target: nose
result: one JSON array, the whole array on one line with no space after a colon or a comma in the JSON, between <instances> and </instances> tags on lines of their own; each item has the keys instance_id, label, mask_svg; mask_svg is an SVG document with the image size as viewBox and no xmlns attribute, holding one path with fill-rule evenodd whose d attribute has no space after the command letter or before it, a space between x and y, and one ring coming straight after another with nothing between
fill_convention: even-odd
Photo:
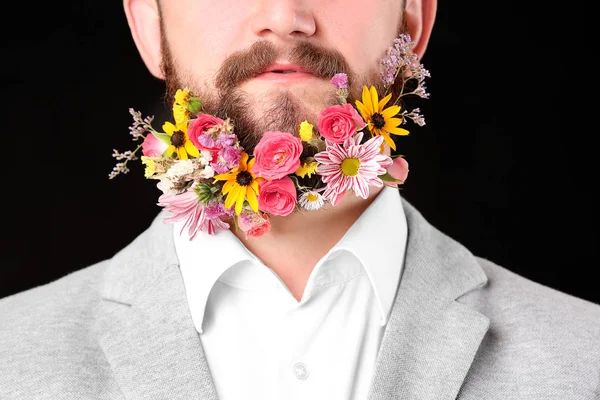
<instances>
[{"instance_id":1,"label":"nose","mask_svg":"<svg viewBox=\"0 0 600 400\"><path fill-rule=\"evenodd\" d=\"M262 38L267 38L270 36L275 36L281 39L285 40L301 38L306 38L314 35L316 31L316 21L315 21L312 8L307 0L257 0L255 10L252 17L251 26L253 33Z\"/></svg>"}]
</instances>

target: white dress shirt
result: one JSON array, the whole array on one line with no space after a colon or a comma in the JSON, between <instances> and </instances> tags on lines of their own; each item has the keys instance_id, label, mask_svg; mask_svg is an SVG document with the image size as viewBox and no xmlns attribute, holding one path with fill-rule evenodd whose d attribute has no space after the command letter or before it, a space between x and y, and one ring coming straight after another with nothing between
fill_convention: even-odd
<instances>
[{"instance_id":1,"label":"white dress shirt","mask_svg":"<svg viewBox=\"0 0 600 400\"><path fill-rule=\"evenodd\" d=\"M192 318L201 340L218 396L222 400L257 399L293 400L298 399L367 399L379 347L396 293L403 264L407 235L406 219L397 189L385 187L343 237L315 266L309 277L302 299L298 302L277 274L258 259L228 229L213 235L201 233L191 242L186 233L180 237L181 223L174 226L175 244Z\"/></svg>"}]
</instances>

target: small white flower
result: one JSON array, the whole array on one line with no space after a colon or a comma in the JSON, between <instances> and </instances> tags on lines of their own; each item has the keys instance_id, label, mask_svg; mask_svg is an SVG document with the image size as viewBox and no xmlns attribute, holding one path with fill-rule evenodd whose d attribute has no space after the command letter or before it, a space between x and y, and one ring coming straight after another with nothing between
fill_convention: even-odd
<instances>
[{"instance_id":1,"label":"small white flower","mask_svg":"<svg viewBox=\"0 0 600 400\"><path fill-rule=\"evenodd\" d=\"M200 156L198 157L198 161L200 164L200 165L204 166L208 165L211 160L212 160L212 156L210 152L206 150L202 150L201 152L200 150Z\"/></svg>"},{"instance_id":2,"label":"small white flower","mask_svg":"<svg viewBox=\"0 0 600 400\"><path fill-rule=\"evenodd\" d=\"M214 170L211 166L207 165L200 171L199 176L201 178L208 179L213 177L215 175L215 171Z\"/></svg>"},{"instance_id":3,"label":"small white flower","mask_svg":"<svg viewBox=\"0 0 600 400\"><path fill-rule=\"evenodd\" d=\"M170 167L166 173L166 176L169 178L177 179L190 174L194 172L194 162L190 158L186 160L179 160Z\"/></svg>"},{"instance_id":4,"label":"small white flower","mask_svg":"<svg viewBox=\"0 0 600 400\"><path fill-rule=\"evenodd\" d=\"M323 196L319 193L315 191L306 191L299 197L299 203L301 207L307 210L312 211L322 208L324 204L324 200Z\"/></svg>"},{"instance_id":5,"label":"small white flower","mask_svg":"<svg viewBox=\"0 0 600 400\"><path fill-rule=\"evenodd\" d=\"M157 184L157 188L163 192L165 194L174 194L178 193L175 190L173 182L167 177L163 175L163 176L159 178L159 182Z\"/></svg>"}]
</instances>

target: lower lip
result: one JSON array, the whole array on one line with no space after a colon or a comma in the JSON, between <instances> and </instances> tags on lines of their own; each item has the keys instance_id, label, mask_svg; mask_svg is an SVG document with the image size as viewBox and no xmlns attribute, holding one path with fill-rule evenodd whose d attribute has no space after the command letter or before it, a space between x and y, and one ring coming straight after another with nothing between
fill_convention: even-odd
<instances>
[{"instance_id":1,"label":"lower lip","mask_svg":"<svg viewBox=\"0 0 600 400\"><path fill-rule=\"evenodd\" d=\"M282 73L266 72L256 76L256 79L262 80L266 80L278 83L296 82L308 79L315 78L313 74L302 72Z\"/></svg>"}]
</instances>

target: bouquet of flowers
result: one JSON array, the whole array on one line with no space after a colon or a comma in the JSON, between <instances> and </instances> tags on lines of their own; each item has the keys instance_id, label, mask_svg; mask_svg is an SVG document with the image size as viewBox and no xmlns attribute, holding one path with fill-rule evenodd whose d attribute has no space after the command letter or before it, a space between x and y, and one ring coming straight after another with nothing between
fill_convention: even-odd
<instances>
[{"instance_id":1,"label":"bouquet of flowers","mask_svg":"<svg viewBox=\"0 0 600 400\"><path fill-rule=\"evenodd\" d=\"M334 207L349 192L366 199L371 187L394 186L404 183L408 173L408 164L402 155L384 155L384 144L396 151L395 141L389 135L408 135L408 130L400 127L408 119L421 126L425 123L417 108L409 112L401 109L400 100L409 94L428 99L423 79L430 76L411 51L414 44L408 34L400 34L381 62L382 94L374 86L363 87L361 100L356 100L354 106L348 103L348 77L340 72L330 79L336 90L338 104L326 108L319 114L316 128L306 120L299 124L297 132L266 131L251 154L247 153L236 136L235 121L204 113L201 100L186 88L177 90L173 104L174 122L165 122L160 132L152 127L153 117L143 118L140 112L130 109L134 122L130 129L133 140L142 142L132 151L120 152L114 149L113 156L119 161L108 178L129 172L127 162L137 159L137 152L141 149L146 178L158 180L157 187L163 192L157 203L171 215L164 222L184 221L181 235L186 227L191 241L201 230L213 235L219 229L229 229L231 221L250 238L260 236L270 229L270 216L286 216L298 209L314 211L329 203ZM304 151L307 146L313 148L313 153Z\"/></svg>"}]
</instances>

